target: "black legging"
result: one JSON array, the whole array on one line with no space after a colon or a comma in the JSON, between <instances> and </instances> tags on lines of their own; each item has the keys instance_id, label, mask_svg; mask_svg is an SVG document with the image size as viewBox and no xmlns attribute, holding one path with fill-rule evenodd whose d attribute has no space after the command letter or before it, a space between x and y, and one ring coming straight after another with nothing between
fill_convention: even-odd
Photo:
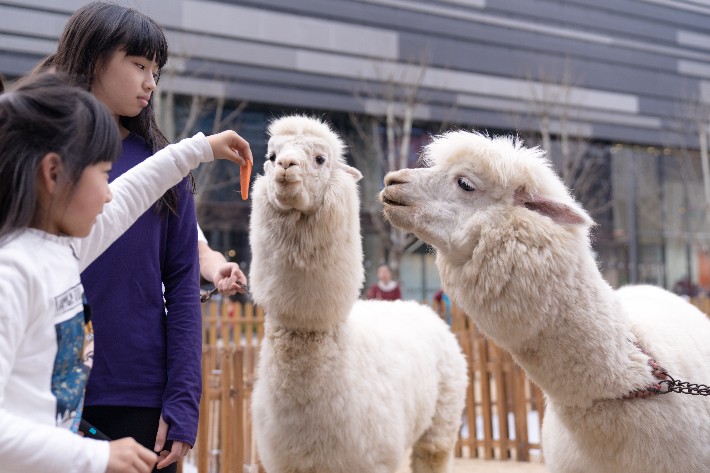
<instances>
[{"instance_id":1,"label":"black legging","mask_svg":"<svg viewBox=\"0 0 710 473\"><path fill-rule=\"evenodd\" d=\"M121 406L84 406L82 417L96 428L113 440L131 436L139 443L153 452L161 413L161 409L157 408L129 407ZM154 469L153 472L164 473L177 473L177 461L169 466L160 470ZM170 450L170 443L164 449Z\"/></svg>"}]
</instances>

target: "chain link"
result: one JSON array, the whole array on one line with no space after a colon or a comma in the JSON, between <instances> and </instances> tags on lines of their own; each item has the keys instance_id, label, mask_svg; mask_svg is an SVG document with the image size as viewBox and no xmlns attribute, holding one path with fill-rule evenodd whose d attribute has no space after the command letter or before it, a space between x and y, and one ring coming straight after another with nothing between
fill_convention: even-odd
<instances>
[{"instance_id":1,"label":"chain link","mask_svg":"<svg viewBox=\"0 0 710 473\"><path fill-rule=\"evenodd\" d=\"M210 290L200 290L200 302L202 303L206 302L211 299L211 297L219 290L215 287ZM236 283L242 290L241 292L244 294L250 295L249 288L248 286L238 281Z\"/></svg>"},{"instance_id":2,"label":"chain link","mask_svg":"<svg viewBox=\"0 0 710 473\"><path fill-rule=\"evenodd\" d=\"M673 379L671 376L666 374L669 379L663 380L658 383L661 385L661 394L672 392L676 393L703 396L710 396L710 386L700 384L696 384Z\"/></svg>"},{"instance_id":3,"label":"chain link","mask_svg":"<svg viewBox=\"0 0 710 473\"><path fill-rule=\"evenodd\" d=\"M653 376L660 380L658 384L644 389L632 391L623 398L630 399L657 394L664 394L672 392L676 393L703 396L710 396L710 387L706 385L687 382L674 379L655 359L651 358L641 345L636 342L632 342L642 353L649 357L648 363L652 370Z\"/></svg>"}]
</instances>

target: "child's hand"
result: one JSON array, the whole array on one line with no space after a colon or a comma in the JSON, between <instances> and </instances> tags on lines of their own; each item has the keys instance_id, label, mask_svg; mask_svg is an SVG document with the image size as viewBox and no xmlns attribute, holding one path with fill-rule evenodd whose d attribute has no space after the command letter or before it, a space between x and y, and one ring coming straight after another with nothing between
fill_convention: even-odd
<instances>
[{"instance_id":1,"label":"child's hand","mask_svg":"<svg viewBox=\"0 0 710 473\"><path fill-rule=\"evenodd\" d=\"M150 473L155 465L157 460L157 455L153 452L137 443L133 438L124 438L109 442L110 453L106 473Z\"/></svg>"},{"instance_id":2,"label":"child's hand","mask_svg":"<svg viewBox=\"0 0 710 473\"><path fill-rule=\"evenodd\" d=\"M245 166L247 160L253 163L253 157L250 148L249 143L238 134L232 130L227 130L220 133L208 136L207 139L212 149L215 159L227 159L233 161L241 166Z\"/></svg>"},{"instance_id":3,"label":"child's hand","mask_svg":"<svg viewBox=\"0 0 710 473\"><path fill-rule=\"evenodd\" d=\"M235 294L238 292L244 294L247 283L247 279L237 264L233 262L225 262L218 267L217 270L213 276L212 282L222 296L230 296Z\"/></svg>"}]
</instances>

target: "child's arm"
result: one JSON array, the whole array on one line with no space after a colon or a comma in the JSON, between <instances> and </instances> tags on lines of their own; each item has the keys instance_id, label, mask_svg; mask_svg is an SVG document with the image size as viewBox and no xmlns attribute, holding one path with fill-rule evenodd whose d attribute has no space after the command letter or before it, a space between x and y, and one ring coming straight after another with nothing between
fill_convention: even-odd
<instances>
[{"instance_id":1,"label":"child's arm","mask_svg":"<svg viewBox=\"0 0 710 473\"><path fill-rule=\"evenodd\" d=\"M68 473L122 473L127 471L150 472L155 464L157 456L131 438L125 438L109 442L100 440L85 438L59 427L38 423L11 414L0 408L0 470L4 473L14 473L57 471Z\"/></svg>"},{"instance_id":2,"label":"child's arm","mask_svg":"<svg viewBox=\"0 0 710 473\"><path fill-rule=\"evenodd\" d=\"M42 424L12 414L0 408L0 472L25 472L58 471L70 473L103 473L107 470L110 448L108 442L84 438L65 429L50 425Z\"/></svg>"},{"instance_id":3,"label":"child's arm","mask_svg":"<svg viewBox=\"0 0 710 473\"><path fill-rule=\"evenodd\" d=\"M84 269L122 234L156 201L169 189L177 184L193 169L203 162L211 162L215 158L228 159L238 164L244 163L246 159L253 160L248 143L234 131L227 131L206 137L201 133L165 148L136 166L119 177L110 185L113 196L112 201L105 206L89 236L82 240L78 253L80 264L80 271Z\"/></svg>"},{"instance_id":4,"label":"child's arm","mask_svg":"<svg viewBox=\"0 0 710 473\"><path fill-rule=\"evenodd\" d=\"M12 255L0 252L0 348L0 471L4 473L11 472L30 472L51 471L104 473L109 459L109 443L85 439L52 424L56 400L50 391L49 380L42 378L49 374L56 355L56 332L46 304L47 297L38 281L38 277L53 277L46 274L38 276L34 271L35 262L15 250ZM24 406L25 412L8 411L8 406Z\"/></svg>"}]
</instances>

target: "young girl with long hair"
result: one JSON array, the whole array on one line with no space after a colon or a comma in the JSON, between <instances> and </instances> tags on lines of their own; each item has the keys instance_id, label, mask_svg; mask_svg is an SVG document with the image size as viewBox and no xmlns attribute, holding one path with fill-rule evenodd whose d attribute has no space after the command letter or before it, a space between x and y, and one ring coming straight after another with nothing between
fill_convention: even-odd
<instances>
[{"instance_id":1,"label":"young girl with long hair","mask_svg":"<svg viewBox=\"0 0 710 473\"><path fill-rule=\"evenodd\" d=\"M75 435L82 413L84 390L91 367L89 348L91 341L90 320L79 273L125 231L151 204L201 162L211 161L215 155L243 163L249 147L233 130L205 138L202 134L168 147L141 163L109 186L108 175L121 150L119 132L109 111L92 94L70 85L55 74L39 74L22 81L12 90L0 95L0 203L0 377L0 472L59 471L75 473L150 472L157 460L157 455L124 435L105 442Z\"/></svg>"},{"instance_id":2,"label":"young girl with long hair","mask_svg":"<svg viewBox=\"0 0 710 473\"><path fill-rule=\"evenodd\" d=\"M93 372L88 384L84 418L112 438L129 435L162 455L156 468L170 467L165 471L176 471L175 462L185 455L196 439L201 391L201 313L199 298L199 271L197 249L197 226L191 182L185 179L163 196L159 204L141 216L136 223L81 275L93 311L96 347ZM115 118L123 139L121 155L109 177L116 178L168 143L154 121L153 99L160 73L168 58L167 43L162 29L150 18L133 9L102 2L93 2L79 9L70 18L60 38L57 52L46 60L44 65L77 76L77 81L109 107Z\"/></svg>"}]
</instances>

